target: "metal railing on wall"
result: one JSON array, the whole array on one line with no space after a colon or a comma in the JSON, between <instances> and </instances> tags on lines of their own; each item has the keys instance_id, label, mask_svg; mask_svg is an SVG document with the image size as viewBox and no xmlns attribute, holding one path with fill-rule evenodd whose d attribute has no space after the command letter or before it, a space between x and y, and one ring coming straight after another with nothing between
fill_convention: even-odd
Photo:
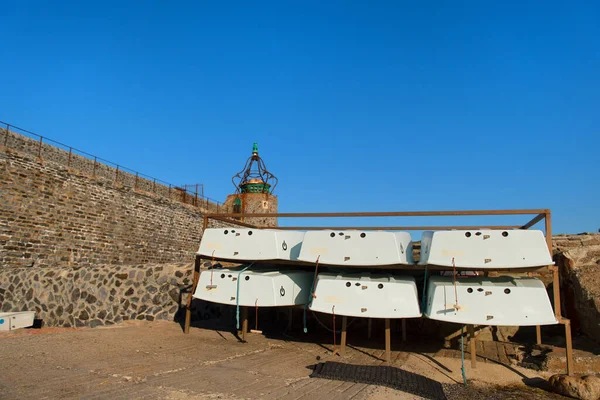
<instances>
[{"instance_id":1,"label":"metal railing on wall","mask_svg":"<svg viewBox=\"0 0 600 400\"><path fill-rule=\"evenodd\" d=\"M171 199L216 213L227 212L222 203L204 195L204 184L197 184L175 185L86 152L0 120L0 125L4 126L4 135L0 142L5 148L31 154L39 158L57 162L71 169L87 173L94 177L102 177L113 181L121 186L130 187L137 191L146 192Z\"/></svg>"}]
</instances>

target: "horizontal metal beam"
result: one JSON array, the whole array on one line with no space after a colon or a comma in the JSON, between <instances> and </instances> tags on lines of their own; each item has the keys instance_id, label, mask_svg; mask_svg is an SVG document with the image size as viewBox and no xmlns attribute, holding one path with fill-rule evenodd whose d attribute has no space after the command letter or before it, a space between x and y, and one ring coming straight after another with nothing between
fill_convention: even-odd
<instances>
[{"instance_id":1,"label":"horizontal metal beam","mask_svg":"<svg viewBox=\"0 0 600 400\"><path fill-rule=\"evenodd\" d=\"M539 214L530 221L524 225L519 228L521 229L528 229L536 224L545 218L546 214L544 213L540 213L542 214Z\"/></svg>"},{"instance_id":2,"label":"horizontal metal beam","mask_svg":"<svg viewBox=\"0 0 600 400\"><path fill-rule=\"evenodd\" d=\"M483 225L479 226L366 226L358 227L354 226L336 227L305 227L297 226L273 227L268 227L269 229L288 230L301 230L299 231L307 230L363 230L386 230L390 231L395 230L399 231L416 230L465 230L488 229L501 230L518 229L522 227L520 225L504 226L488 226Z\"/></svg>"},{"instance_id":3,"label":"horizontal metal beam","mask_svg":"<svg viewBox=\"0 0 600 400\"><path fill-rule=\"evenodd\" d=\"M335 212L313 213L266 213L244 214L239 213L221 214L206 214L210 218L218 216L232 218L250 218L257 217L264 218L268 217L287 218L302 218L325 217L408 217L431 216L474 216L497 215L526 215L541 214L550 211L546 209L523 209L521 210L471 210L449 211L425 211L403 212Z\"/></svg>"}]
</instances>

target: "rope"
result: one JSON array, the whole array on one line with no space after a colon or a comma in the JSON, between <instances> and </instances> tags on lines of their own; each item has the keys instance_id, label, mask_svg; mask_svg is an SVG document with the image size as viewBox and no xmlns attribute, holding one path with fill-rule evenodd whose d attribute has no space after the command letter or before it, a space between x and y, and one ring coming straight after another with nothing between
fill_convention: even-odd
<instances>
[{"instance_id":1,"label":"rope","mask_svg":"<svg viewBox=\"0 0 600 400\"><path fill-rule=\"evenodd\" d=\"M456 269L454 257L452 258L453 272L453 281L455 296L455 303L454 307L456 311L458 311L460 307L459 308L457 292L456 275Z\"/></svg>"},{"instance_id":2,"label":"rope","mask_svg":"<svg viewBox=\"0 0 600 400\"><path fill-rule=\"evenodd\" d=\"M215 261L214 254L215 250L213 250L212 254L211 267L210 284L210 286L213 286L213 281L214 263L214 259Z\"/></svg>"},{"instance_id":3,"label":"rope","mask_svg":"<svg viewBox=\"0 0 600 400\"><path fill-rule=\"evenodd\" d=\"M461 368L463 380L465 387L467 387L468 386L467 381L465 370L464 348L464 324L461 329Z\"/></svg>"},{"instance_id":4,"label":"rope","mask_svg":"<svg viewBox=\"0 0 600 400\"><path fill-rule=\"evenodd\" d=\"M239 315L239 292L240 288L241 274L249 268L255 263L253 262L252 262L238 273L237 283L236 296L236 329L240 330Z\"/></svg>"},{"instance_id":5,"label":"rope","mask_svg":"<svg viewBox=\"0 0 600 400\"><path fill-rule=\"evenodd\" d=\"M336 349L336 335L337 335L335 331L336 331L335 326L335 313L334 308L335 310L335 305L333 305L332 308L333 329L333 352L335 355Z\"/></svg>"},{"instance_id":6,"label":"rope","mask_svg":"<svg viewBox=\"0 0 600 400\"><path fill-rule=\"evenodd\" d=\"M425 265L424 276L423 290L421 306L421 312L423 312L425 311L427 287L427 281L428 269L428 265Z\"/></svg>"},{"instance_id":7,"label":"rope","mask_svg":"<svg viewBox=\"0 0 600 400\"><path fill-rule=\"evenodd\" d=\"M312 299L317 297L314 294L314 288L317 276L319 263L320 255L317 257L315 271L313 278L312 285L311 283L311 288L307 302L304 306L303 315L303 330L305 334L308 332L307 327L306 317L308 305L312 303Z\"/></svg>"},{"instance_id":8,"label":"rope","mask_svg":"<svg viewBox=\"0 0 600 400\"><path fill-rule=\"evenodd\" d=\"M336 331L335 331L328 327L324 324L320 320L315 312L311 310L312 313L315 319L321 327L325 329L330 332L340 333L341 331L342 330ZM358 318L354 318L347 324L347 328L351 326Z\"/></svg>"}]
</instances>

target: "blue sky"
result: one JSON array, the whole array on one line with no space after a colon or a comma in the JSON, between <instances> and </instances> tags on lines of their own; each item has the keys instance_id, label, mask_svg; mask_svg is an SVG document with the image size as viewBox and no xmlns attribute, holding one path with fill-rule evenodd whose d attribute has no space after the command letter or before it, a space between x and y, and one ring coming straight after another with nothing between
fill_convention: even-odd
<instances>
[{"instance_id":1,"label":"blue sky","mask_svg":"<svg viewBox=\"0 0 600 400\"><path fill-rule=\"evenodd\" d=\"M256 140L268 168L280 179L277 189L281 212L552 208L555 233L597 231L600 227L600 7L597 2L405 2L345 1L203 2L19 2L3 3L0 27L0 119L175 184L204 183L207 196L222 200L233 190L230 178L241 169ZM450 220L362 220L361 224L451 223ZM513 224L514 219L485 219L492 224ZM465 223L484 222L476 218Z\"/></svg>"}]
</instances>

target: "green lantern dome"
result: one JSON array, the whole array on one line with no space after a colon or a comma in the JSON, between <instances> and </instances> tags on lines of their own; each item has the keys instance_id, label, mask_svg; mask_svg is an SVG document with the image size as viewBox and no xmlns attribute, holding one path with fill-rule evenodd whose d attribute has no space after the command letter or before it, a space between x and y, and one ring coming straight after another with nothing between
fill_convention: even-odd
<instances>
[{"instance_id":1,"label":"green lantern dome","mask_svg":"<svg viewBox=\"0 0 600 400\"><path fill-rule=\"evenodd\" d=\"M233 183L236 188L236 193L263 193L272 194L273 191L278 181L276 177L266 169L265 163L260 157L258 153L258 145L255 141L252 150L252 154L247 160L243 170L241 171L232 178Z\"/></svg>"}]
</instances>

